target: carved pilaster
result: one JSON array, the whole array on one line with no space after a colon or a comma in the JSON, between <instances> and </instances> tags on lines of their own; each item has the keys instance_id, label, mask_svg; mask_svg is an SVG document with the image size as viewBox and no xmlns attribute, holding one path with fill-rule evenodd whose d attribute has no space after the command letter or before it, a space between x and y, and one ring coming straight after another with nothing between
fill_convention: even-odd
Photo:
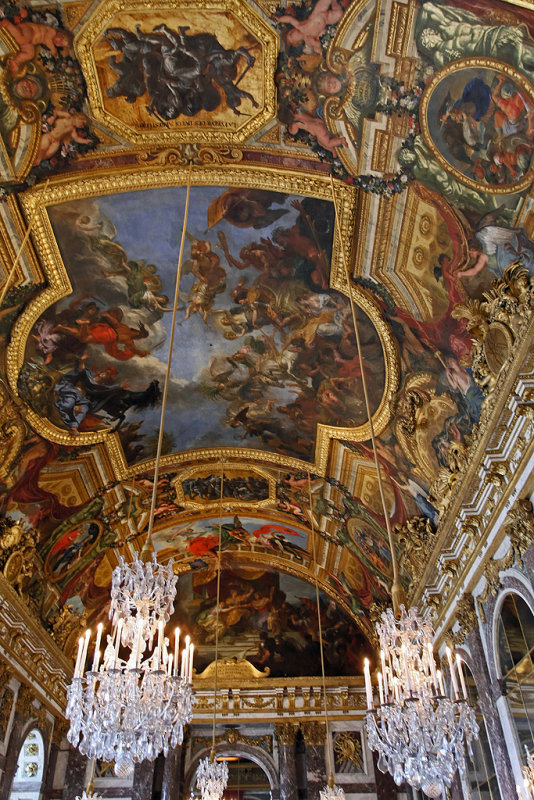
<instances>
[{"instance_id":1,"label":"carved pilaster","mask_svg":"<svg viewBox=\"0 0 534 800\"><path fill-rule=\"evenodd\" d=\"M52 743L59 748L69 729L69 723L65 720L56 718L54 722L54 726L52 736Z\"/></svg>"},{"instance_id":2,"label":"carved pilaster","mask_svg":"<svg viewBox=\"0 0 534 800\"><path fill-rule=\"evenodd\" d=\"M510 539L515 558L520 567L524 567L522 558L523 554L534 540L534 516L532 504L528 499L520 499L515 504L510 511L507 518L507 523L505 530Z\"/></svg>"},{"instance_id":3,"label":"carved pilaster","mask_svg":"<svg viewBox=\"0 0 534 800\"><path fill-rule=\"evenodd\" d=\"M326 727L324 722L312 721L314 722L309 722L301 723L301 728L304 740L307 745L324 745L326 736Z\"/></svg>"},{"instance_id":4,"label":"carved pilaster","mask_svg":"<svg viewBox=\"0 0 534 800\"><path fill-rule=\"evenodd\" d=\"M26 719L35 718L36 714L33 705L35 697L33 690L24 684L20 686L16 703L16 711L26 718Z\"/></svg>"}]
</instances>

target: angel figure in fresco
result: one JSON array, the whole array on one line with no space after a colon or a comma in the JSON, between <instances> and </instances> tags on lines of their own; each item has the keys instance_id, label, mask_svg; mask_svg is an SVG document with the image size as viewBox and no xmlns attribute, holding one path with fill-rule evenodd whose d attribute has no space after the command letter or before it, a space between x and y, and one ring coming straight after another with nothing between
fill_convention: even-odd
<instances>
[{"instance_id":1,"label":"angel figure in fresco","mask_svg":"<svg viewBox=\"0 0 534 800\"><path fill-rule=\"evenodd\" d=\"M38 165L44 160L52 158L57 152L62 145L68 145L71 141L80 144L91 144L93 140L83 136L83 131L87 128L88 122L83 114L71 114L70 112L55 108L53 114L45 119L50 127L48 131L42 133L37 153L34 162L34 166Z\"/></svg>"},{"instance_id":2,"label":"angel figure in fresco","mask_svg":"<svg viewBox=\"0 0 534 800\"><path fill-rule=\"evenodd\" d=\"M55 59L58 55L58 50L68 50L72 42L72 35L68 30L58 29L49 25L30 22L22 22L18 24L14 24L7 19L1 19L0 27L6 29L20 47L19 52L9 60L9 66L12 73L17 74L23 65L35 58L36 48L42 45L48 49Z\"/></svg>"},{"instance_id":3,"label":"angel figure in fresco","mask_svg":"<svg viewBox=\"0 0 534 800\"><path fill-rule=\"evenodd\" d=\"M188 303L184 320L188 320L192 313L201 313L203 320L206 324L217 295L226 289L226 271L220 264L219 256L211 250L211 244L207 241L195 240L191 245L190 260L184 264L184 271L189 270L197 279L190 290Z\"/></svg>"},{"instance_id":4,"label":"angel figure in fresco","mask_svg":"<svg viewBox=\"0 0 534 800\"><path fill-rule=\"evenodd\" d=\"M285 36L287 44L291 46L298 46L301 42L309 52L322 54L320 38L325 32L328 25L335 25L340 21L343 15L343 8L337 0L317 0L310 14L303 20L299 20L292 14L284 14L275 19L280 23L286 23L292 26L291 30Z\"/></svg>"},{"instance_id":5,"label":"angel figure in fresco","mask_svg":"<svg viewBox=\"0 0 534 800\"><path fill-rule=\"evenodd\" d=\"M86 305L84 316L76 320L76 328L72 325L57 324L54 330L69 334L84 344L101 344L106 352L115 359L122 361L126 361L137 355L141 357L148 355L148 350L138 348L134 341L148 337L148 331L141 322L140 328L133 328L123 322L124 313L121 308L117 307L100 312L96 303Z\"/></svg>"}]
</instances>

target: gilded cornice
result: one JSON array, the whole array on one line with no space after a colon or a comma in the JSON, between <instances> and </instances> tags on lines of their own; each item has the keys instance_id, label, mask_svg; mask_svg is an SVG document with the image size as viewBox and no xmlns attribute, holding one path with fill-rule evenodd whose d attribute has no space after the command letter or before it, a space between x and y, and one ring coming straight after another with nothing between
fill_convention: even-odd
<instances>
[{"instance_id":1,"label":"gilded cornice","mask_svg":"<svg viewBox=\"0 0 534 800\"><path fill-rule=\"evenodd\" d=\"M66 657L32 614L14 590L0 573L0 646L3 658L10 664L16 677L30 688L34 697L51 710L54 715L63 714L66 704L66 689L72 675L73 665Z\"/></svg>"}]
</instances>

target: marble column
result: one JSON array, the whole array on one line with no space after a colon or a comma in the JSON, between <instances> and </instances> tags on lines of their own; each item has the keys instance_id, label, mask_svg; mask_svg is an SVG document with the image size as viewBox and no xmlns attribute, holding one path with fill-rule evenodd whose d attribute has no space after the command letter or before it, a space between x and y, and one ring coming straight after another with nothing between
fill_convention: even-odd
<instances>
[{"instance_id":1,"label":"marble column","mask_svg":"<svg viewBox=\"0 0 534 800\"><path fill-rule=\"evenodd\" d=\"M182 783L183 779L182 762L183 747L179 745L173 749L170 750L164 762L161 797L161 800L178 800L182 793Z\"/></svg>"},{"instance_id":2,"label":"marble column","mask_svg":"<svg viewBox=\"0 0 534 800\"><path fill-rule=\"evenodd\" d=\"M143 762L135 764L131 800L152 800L154 773L154 761L145 760Z\"/></svg>"},{"instance_id":3,"label":"marble column","mask_svg":"<svg viewBox=\"0 0 534 800\"><path fill-rule=\"evenodd\" d=\"M516 786L499 713L497 707L497 702L502 696L500 685L491 681L487 666L483 645L478 626L468 634L466 641L470 649L472 660L472 672L475 682L479 698L479 705L483 715L492 754L495 771L502 798L514 798L516 794Z\"/></svg>"},{"instance_id":4,"label":"marble column","mask_svg":"<svg viewBox=\"0 0 534 800\"><path fill-rule=\"evenodd\" d=\"M280 800L297 800L298 796L298 792L296 766L296 735L298 730L298 726L292 723L275 724L274 730L278 746L279 760L279 774Z\"/></svg>"},{"instance_id":5,"label":"marble column","mask_svg":"<svg viewBox=\"0 0 534 800\"><path fill-rule=\"evenodd\" d=\"M319 793L326 786L328 779L327 768L325 754L325 724L317 722L302 723L302 731L306 747L306 762L307 778L308 800L319 800Z\"/></svg>"},{"instance_id":6,"label":"marble column","mask_svg":"<svg viewBox=\"0 0 534 800\"><path fill-rule=\"evenodd\" d=\"M59 750L59 746L54 742L52 742L49 749L48 758L43 777L43 781L41 795L42 800L50 800L53 793L53 789L54 777L56 769Z\"/></svg>"},{"instance_id":7,"label":"marble column","mask_svg":"<svg viewBox=\"0 0 534 800\"><path fill-rule=\"evenodd\" d=\"M86 756L82 755L78 749L71 747L69 751L62 796L62 800L74 800L75 796L80 796L86 787L86 780L88 760Z\"/></svg>"},{"instance_id":8,"label":"marble column","mask_svg":"<svg viewBox=\"0 0 534 800\"><path fill-rule=\"evenodd\" d=\"M14 716L13 724L11 730L4 763L4 769L0 783L0 800L9 800L13 780L16 772L19 752L23 742L23 733L28 721L22 714L17 711Z\"/></svg>"}]
</instances>

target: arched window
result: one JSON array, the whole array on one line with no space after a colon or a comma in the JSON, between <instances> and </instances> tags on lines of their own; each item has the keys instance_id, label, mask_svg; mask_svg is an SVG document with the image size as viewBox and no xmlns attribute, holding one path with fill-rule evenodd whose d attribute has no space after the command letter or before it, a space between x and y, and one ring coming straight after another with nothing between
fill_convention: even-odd
<instances>
[{"instance_id":1,"label":"arched window","mask_svg":"<svg viewBox=\"0 0 534 800\"><path fill-rule=\"evenodd\" d=\"M533 661L534 645L534 616L526 602L518 594L510 594L505 597L499 618L497 633L498 661L502 682L502 686L517 733L520 757L525 761L525 745L530 752L534 752L534 665Z\"/></svg>"},{"instance_id":2,"label":"arched window","mask_svg":"<svg viewBox=\"0 0 534 800\"><path fill-rule=\"evenodd\" d=\"M10 794L10 800L38 800L40 793L43 776L45 756L43 739L39 730L34 729L29 732L24 741L19 754L16 771Z\"/></svg>"},{"instance_id":3,"label":"arched window","mask_svg":"<svg viewBox=\"0 0 534 800\"><path fill-rule=\"evenodd\" d=\"M484 719L479 707L479 697L473 676L467 665L463 662L464 671L469 702L476 712L476 716L479 727L479 738L472 743L473 759L467 759L467 774L470 792L470 796L475 800L501 800L492 754L490 747Z\"/></svg>"}]
</instances>

